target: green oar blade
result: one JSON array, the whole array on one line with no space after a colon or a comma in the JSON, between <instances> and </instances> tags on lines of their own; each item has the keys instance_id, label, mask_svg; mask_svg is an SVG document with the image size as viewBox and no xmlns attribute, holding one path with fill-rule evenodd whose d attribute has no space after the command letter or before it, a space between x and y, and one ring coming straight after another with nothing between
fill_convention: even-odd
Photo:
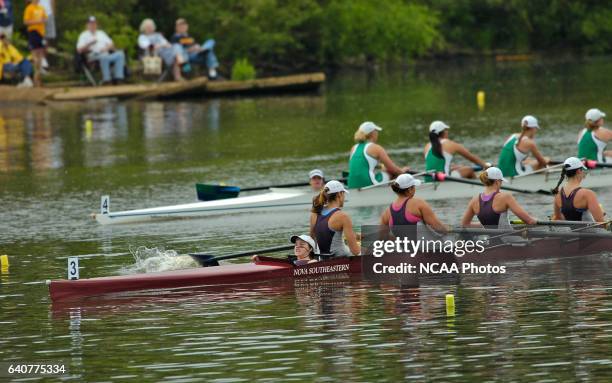
<instances>
[{"instance_id":1,"label":"green oar blade","mask_svg":"<svg viewBox=\"0 0 612 383\"><path fill-rule=\"evenodd\" d=\"M234 198L238 197L241 189L236 186L231 186L208 184L196 183L196 191L198 200L203 201L207 201L218 200L223 199Z\"/></svg>"}]
</instances>

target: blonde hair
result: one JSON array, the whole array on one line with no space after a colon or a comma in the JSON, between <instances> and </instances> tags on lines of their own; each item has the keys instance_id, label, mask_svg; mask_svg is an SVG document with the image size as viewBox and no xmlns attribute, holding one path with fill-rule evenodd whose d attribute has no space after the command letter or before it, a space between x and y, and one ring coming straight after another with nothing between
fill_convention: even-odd
<instances>
[{"instance_id":1,"label":"blonde hair","mask_svg":"<svg viewBox=\"0 0 612 383\"><path fill-rule=\"evenodd\" d=\"M483 171L479 174L479 179L483 185L488 186L490 186L494 184L496 180L492 180L488 178L488 175L486 171L487 170Z\"/></svg>"},{"instance_id":2,"label":"blonde hair","mask_svg":"<svg viewBox=\"0 0 612 383\"><path fill-rule=\"evenodd\" d=\"M148 25L150 25L152 26L154 31L156 30L156 25L154 21L150 18L143 19L139 27L139 31L142 33L145 33L145 30Z\"/></svg>"},{"instance_id":3,"label":"blonde hair","mask_svg":"<svg viewBox=\"0 0 612 383\"><path fill-rule=\"evenodd\" d=\"M369 134L365 134L364 132L359 129L358 128L354 135L354 141L357 143L362 143L368 141L373 132Z\"/></svg>"},{"instance_id":4,"label":"blonde hair","mask_svg":"<svg viewBox=\"0 0 612 383\"><path fill-rule=\"evenodd\" d=\"M597 121L592 121L587 119L585 122L585 127L589 130L593 130L598 128L598 126L596 124Z\"/></svg>"}]
</instances>

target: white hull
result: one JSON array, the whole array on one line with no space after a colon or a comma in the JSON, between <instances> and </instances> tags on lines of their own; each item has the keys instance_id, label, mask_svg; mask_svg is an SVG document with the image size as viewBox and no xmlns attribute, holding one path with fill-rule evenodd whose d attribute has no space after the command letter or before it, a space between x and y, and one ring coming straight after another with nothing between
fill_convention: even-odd
<instances>
[{"instance_id":1,"label":"white hull","mask_svg":"<svg viewBox=\"0 0 612 383\"><path fill-rule=\"evenodd\" d=\"M135 210L94 214L94 218L101 224L113 224L143 222L153 220L217 215L237 213L286 209L301 210L307 211L311 203L313 195L308 188L274 188L265 193L235 198ZM471 197L482 191L482 186L465 184L449 181L438 183L425 183L418 187L417 194L428 201ZM351 190L345 204L347 208L385 205L394 200L394 194L387 184L369 188ZM530 191L549 190L556 186L559 176L559 170L545 172L514 178L503 185ZM584 183L584 187L593 188L608 187L612 185L612 169L597 169L591 171Z\"/></svg>"}]
</instances>

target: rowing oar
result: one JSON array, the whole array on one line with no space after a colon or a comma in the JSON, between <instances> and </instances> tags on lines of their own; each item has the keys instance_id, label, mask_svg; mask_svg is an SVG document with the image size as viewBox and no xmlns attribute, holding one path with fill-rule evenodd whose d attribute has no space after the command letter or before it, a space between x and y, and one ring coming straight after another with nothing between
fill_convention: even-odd
<instances>
[{"instance_id":1,"label":"rowing oar","mask_svg":"<svg viewBox=\"0 0 612 383\"><path fill-rule=\"evenodd\" d=\"M218 256L202 253L190 253L189 255L195 260L202 266L206 267L211 266L219 266L219 261L249 256L271 253L290 250L294 248L294 245L285 245L281 246L257 250L237 253L228 255Z\"/></svg>"},{"instance_id":2,"label":"rowing oar","mask_svg":"<svg viewBox=\"0 0 612 383\"><path fill-rule=\"evenodd\" d=\"M590 169L597 168L612 168L612 163L604 163L591 160L586 160L585 162L585 166Z\"/></svg>"},{"instance_id":3,"label":"rowing oar","mask_svg":"<svg viewBox=\"0 0 612 383\"><path fill-rule=\"evenodd\" d=\"M479 228L452 228L450 232L455 233L460 233L482 235L498 234L509 235L524 232L533 237L540 237L545 238L549 237L554 238L597 238L612 239L612 233L601 233L577 232L578 230L567 232L547 232L539 230L526 229L520 230L491 229ZM586 227L591 228L598 225Z\"/></svg>"},{"instance_id":4,"label":"rowing oar","mask_svg":"<svg viewBox=\"0 0 612 383\"><path fill-rule=\"evenodd\" d=\"M480 182L446 175L443 173L439 172L432 175L435 180L441 182L446 181L450 181L460 183L468 184L478 186L484 186ZM533 190L522 189L508 186L503 186L502 184L501 189L504 190L513 191L515 192L529 194L535 194L552 195L551 191L540 189L535 191Z\"/></svg>"},{"instance_id":5,"label":"rowing oar","mask_svg":"<svg viewBox=\"0 0 612 383\"><path fill-rule=\"evenodd\" d=\"M533 227L534 226L588 226L593 224L593 222L585 221L578 221L556 220L555 221L549 220L539 220L533 225L527 225L524 221L520 220L512 220L509 222L513 225L524 225ZM610 221L602 223L604 225L610 222Z\"/></svg>"},{"instance_id":6,"label":"rowing oar","mask_svg":"<svg viewBox=\"0 0 612 383\"><path fill-rule=\"evenodd\" d=\"M255 191L266 190L272 188L285 188L309 186L309 182L300 182L294 183L272 185L242 188L238 186L219 185L196 183L196 191L198 200L202 201L206 201L231 198L237 198L240 192ZM340 178L340 182L346 183L346 178Z\"/></svg>"}]
</instances>

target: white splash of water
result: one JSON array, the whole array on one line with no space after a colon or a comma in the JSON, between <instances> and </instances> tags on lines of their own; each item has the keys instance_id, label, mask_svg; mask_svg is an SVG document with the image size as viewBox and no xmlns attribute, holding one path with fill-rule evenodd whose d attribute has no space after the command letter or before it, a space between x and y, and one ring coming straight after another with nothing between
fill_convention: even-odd
<instances>
[{"instance_id":1,"label":"white splash of water","mask_svg":"<svg viewBox=\"0 0 612 383\"><path fill-rule=\"evenodd\" d=\"M124 274L145 273L183 269L195 267L199 266L190 256L184 255L180 255L174 250L166 250L162 248L153 247L149 248L142 246L135 249L130 248L130 252L134 258L135 262L134 264L123 268L120 273Z\"/></svg>"}]
</instances>

